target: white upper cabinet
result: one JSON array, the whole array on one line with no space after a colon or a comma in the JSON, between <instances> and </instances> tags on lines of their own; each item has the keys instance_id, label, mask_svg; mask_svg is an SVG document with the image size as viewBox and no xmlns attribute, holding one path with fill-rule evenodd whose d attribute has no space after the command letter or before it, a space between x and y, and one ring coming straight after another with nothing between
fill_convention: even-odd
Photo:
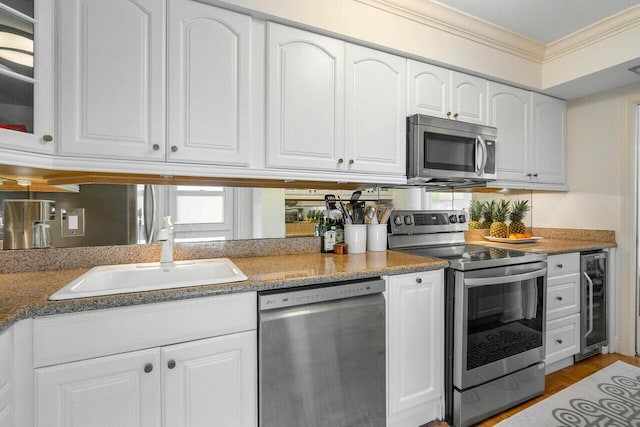
<instances>
[{"instance_id":1,"label":"white upper cabinet","mask_svg":"<svg viewBox=\"0 0 640 427\"><path fill-rule=\"evenodd\" d=\"M487 121L486 106L487 80L416 61L408 60L408 82L407 101L408 114L423 114L485 125Z\"/></svg>"},{"instance_id":2,"label":"white upper cabinet","mask_svg":"<svg viewBox=\"0 0 640 427\"><path fill-rule=\"evenodd\" d=\"M314 170L373 173L385 175L405 175L406 89L406 59L327 37L268 22L267 119L267 167Z\"/></svg>"},{"instance_id":3,"label":"white upper cabinet","mask_svg":"<svg viewBox=\"0 0 640 427\"><path fill-rule=\"evenodd\" d=\"M0 148L49 154L54 153L54 129L53 42L54 38L53 27L54 6L52 0L16 1L5 2L0 0L0 23L5 27L4 32L11 35L2 46L20 49L14 53L15 62L8 57L3 57L0 69Z\"/></svg>"},{"instance_id":4,"label":"white upper cabinet","mask_svg":"<svg viewBox=\"0 0 640 427\"><path fill-rule=\"evenodd\" d=\"M267 107L267 166L286 167L297 169L321 169L334 170L344 164L344 41L268 22Z\"/></svg>"},{"instance_id":5,"label":"white upper cabinet","mask_svg":"<svg viewBox=\"0 0 640 427\"><path fill-rule=\"evenodd\" d=\"M406 170L406 103L405 99L406 87L406 59L356 45L347 44L345 66L346 107L345 116L345 159L349 170L368 172L404 174Z\"/></svg>"},{"instance_id":6,"label":"white upper cabinet","mask_svg":"<svg viewBox=\"0 0 640 427\"><path fill-rule=\"evenodd\" d=\"M447 113L451 113L450 100L450 77L451 71L446 69L416 61L408 60L408 78L407 111L409 115L416 114L422 114L447 118Z\"/></svg>"},{"instance_id":7,"label":"white upper cabinet","mask_svg":"<svg viewBox=\"0 0 640 427\"><path fill-rule=\"evenodd\" d=\"M129 159L164 160L165 126L165 42L165 2L153 0L65 0L58 2L59 30L59 121L61 142L58 146L58 154Z\"/></svg>"},{"instance_id":8,"label":"white upper cabinet","mask_svg":"<svg viewBox=\"0 0 640 427\"><path fill-rule=\"evenodd\" d=\"M484 125L487 120L485 107L486 103L487 80L457 72L451 71L451 111L454 119Z\"/></svg>"},{"instance_id":9,"label":"white upper cabinet","mask_svg":"<svg viewBox=\"0 0 640 427\"><path fill-rule=\"evenodd\" d=\"M557 184L565 184L567 179L566 136L566 102L558 99L536 93L531 93L532 130L531 134L532 148L532 158L531 179L535 182Z\"/></svg>"},{"instance_id":10,"label":"white upper cabinet","mask_svg":"<svg viewBox=\"0 0 640 427\"><path fill-rule=\"evenodd\" d=\"M496 151L497 159L498 186L506 185L517 188L564 189L566 184L566 103L558 99L489 81L487 107L488 111L489 125L497 128L498 134Z\"/></svg>"},{"instance_id":11,"label":"white upper cabinet","mask_svg":"<svg viewBox=\"0 0 640 427\"><path fill-rule=\"evenodd\" d=\"M498 180L523 180L529 170L530 128L530 96L529 92L516 88L493 82L488 83L488 125L498 128L498 135L496 145L496 157Z\"/></svg>"},{"instance_id":12,"label":"white upper cabinet","mask_svg":"<svg viewBox=\"0 0 640 427\"><path fill-rule=\"evenodd\" d=\"M204 163L209 162L248 165L250 154L249 126L250 120L250 57L251 17L217 8L191 0L169 0L168 55L168 139L169 143L168 160Z\"/></svg>"}]
</instances>

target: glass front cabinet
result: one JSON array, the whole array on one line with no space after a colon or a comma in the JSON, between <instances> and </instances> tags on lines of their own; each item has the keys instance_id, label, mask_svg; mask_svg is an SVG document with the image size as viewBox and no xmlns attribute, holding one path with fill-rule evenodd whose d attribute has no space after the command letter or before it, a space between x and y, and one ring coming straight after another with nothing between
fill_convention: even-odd
<instances>
[{"instance_id":1,"label":"glass front cabinet","mask_svg":"<svg viewBox=\"0 0 640 427\"><path fill-rule=\"evenodd\" d=\"M53 153L54 124L53 87L53 55L54 51L53 32L53 12L54 2L50 0L0 0L0 149L7 148L14 150L45 153Z\"/></svg>"}]
</instances>

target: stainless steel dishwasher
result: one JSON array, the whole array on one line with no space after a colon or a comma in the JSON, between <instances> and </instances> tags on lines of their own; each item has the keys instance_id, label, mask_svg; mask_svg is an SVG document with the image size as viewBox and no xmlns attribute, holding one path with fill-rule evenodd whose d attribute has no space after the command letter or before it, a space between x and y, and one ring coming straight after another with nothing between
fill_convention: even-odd
<instances>
[{"instance_id":1,"label":"stainless steel dishwasher","mask_svg":"<svg viewBox=\"0 0 640 427\"><path fill-rule=\"evenodd\" d=\"M376 279L284 291L268 292L259 294L259 427L385 427L385 321L384 280Z\"/></svg>"}]
</instances>

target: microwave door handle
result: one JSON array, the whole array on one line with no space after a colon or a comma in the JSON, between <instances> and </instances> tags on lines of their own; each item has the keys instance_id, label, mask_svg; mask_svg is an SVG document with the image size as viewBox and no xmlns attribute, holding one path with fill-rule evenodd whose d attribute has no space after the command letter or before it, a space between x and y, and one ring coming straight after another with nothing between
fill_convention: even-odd
<instances>
[{"instance_id":1,"label":"microwave door handle","mask_svg":"<svg viewBox=\"0 0 640 427\"><path fill-rule=\"evenodd\" d=\"M543 268L538 270L531 272L520 274L511 275L495 277L481 278L468 278L464 279L464 284L466 288L470 288L482 286L503 284L508 283L533 279L542 276L546 275L547 269Z\"/></svg>"},{"instance_id":2,"label":"microwave door handle","mask_svg":"<svg viewBox=\"0 0 640 427\"><path fill-rule=\"evenodd\" d=\"M475 139L475 143L474 147L475 151L475 171L476 175L480 176L481 174L481 160L479 163L479 140L477 136Z\"/></svg>"},{"instance_id":3,"label":"microwave door handle","mask_svg":"<svg viewBox=\"0 0 640 427\"><path fill-rule=\"evenodd\" d=\"M589 314L589 319L588 317L589 322L589 326L588 330L584 335L585 338L592 333L593 329L593 282L587 273L588 272L583 272L589 286L589 308L588 306Z\"/></svg>"},{"instance_id":4,"label":"microwave door handle","mask_svg":"<svg viewBox=\"0 0 640 427\"><path fill-rule=\"evenodd\" d=\"M477 141L479 141L481 147L483 152L482 161L478 175L480 175L484 174L484 173L488 158L488 149L483 137L479 135L477 137Z\"/></svg>"}]
</instances>

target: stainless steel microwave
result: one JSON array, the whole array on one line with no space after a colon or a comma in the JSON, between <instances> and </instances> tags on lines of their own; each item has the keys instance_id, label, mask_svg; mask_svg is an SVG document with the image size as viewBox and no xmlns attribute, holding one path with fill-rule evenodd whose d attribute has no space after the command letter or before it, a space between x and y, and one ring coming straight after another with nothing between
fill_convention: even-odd
<instances>
[{"instance_id":1,"label":"stainless steel microwave","mask_svg":"<svg viewBox=\"0 0 640 427\"><path fill-rule=\"evenodd\" d=\"M407 176L409 184L428 185L446 187L474 187L485 186L488 181L496 180L496 146L497 128L485 126L470 123L423 115L414 115L407 118Z\"/></svg>"}]
</instances>

